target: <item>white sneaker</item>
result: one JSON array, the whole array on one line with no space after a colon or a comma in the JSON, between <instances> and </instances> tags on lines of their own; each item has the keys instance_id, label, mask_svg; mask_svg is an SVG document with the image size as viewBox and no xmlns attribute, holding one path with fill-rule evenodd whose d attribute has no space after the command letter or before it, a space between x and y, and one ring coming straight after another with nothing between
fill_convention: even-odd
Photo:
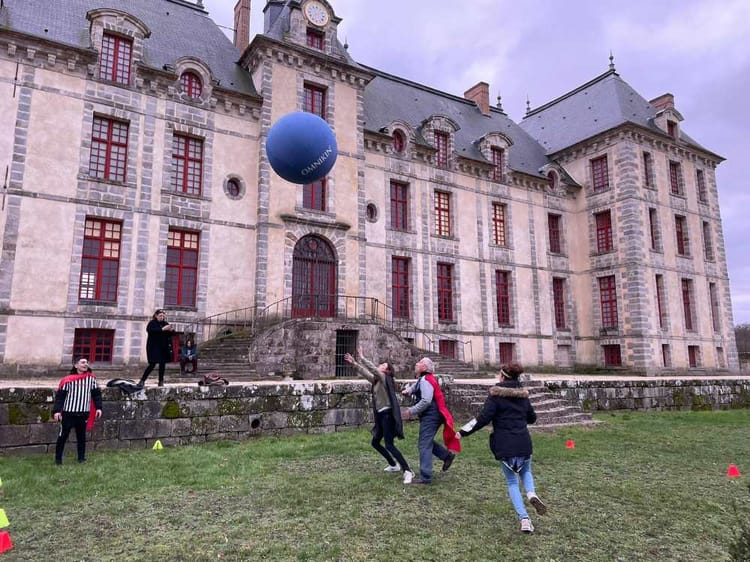
<instances>
[{"instance_id":1,"label":"white sneaker","mask_svg":"<svg viewBox=\"0 0 750 562\"><path fill-rule=\"evenodd\" d=\"M396 465L392 466L387 466L383 471L391 473L396 472L400 472L401 470L400 466L397 462Z\"/></svg>"},{"instance_id":2,"label":"white sneaker","mask_svg":"<svg viewBox=\"0 0 750 562\"><path fill-rule=\"evenodd\" d=\"M538 514L542 515L546 514L547 510L546 506L539 497L535 494L529 494L527 496L528 500L535 509Z\"/></svg>"},{"instance_id":3,"label":"white sneaker","mask_svg":"<svg viewBox=\"0 0 750 562\"><path fill-rule=\"evenodd\" d=\"M408 470L404 472L403 483L404 484L411 484L414 476L413 472Z\"/></svg>"},{"instance_id":4,"label":"white sneaker","mask_svg":"<svg viewBox=\"0 0 750 562\"><path fill-rule=\"evenodd\" d=\"M521 531L525 533L533 533L534 529L534 528L529 518L523 518L525 519L521 519Z\"/></svg>"}]
</instances>

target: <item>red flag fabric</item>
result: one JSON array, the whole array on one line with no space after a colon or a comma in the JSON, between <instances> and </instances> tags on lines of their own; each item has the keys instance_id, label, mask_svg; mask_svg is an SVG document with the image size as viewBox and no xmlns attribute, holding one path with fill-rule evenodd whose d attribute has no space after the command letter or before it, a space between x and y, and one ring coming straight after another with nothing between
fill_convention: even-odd
<instances>
[{"instance_id":1,"label":"red flag fabric","mask_svg":"<svg viewBox=\"0 0 750 562\"><path fill-rule=\"evenodd\" d=\"M62 388L65 384L82 380L88 377L95 379L93 372L87 372L87 373L67 375L61 379L58 386L58 390ZM92 431L96 417L96 406L92 398L90 401L90 410L86 428L88 431Z\"/></svg>"},{"instance_id":2,"label":"red flag fabric","mask_svg":"<svg viewBox=\"0 0 750 562\"><path fill-rule=\"evenodd\" d=\"M438 383L433 374L426 374L425 379L432 385L434 392L434 399L440 412L445 419L443 434L443 441L448 450L454 452L461 452L461 445L460 440L455 437L456 432L454 428L454 424L452 416L447 407L443 393Z\"/></svg>"}]
</instances>

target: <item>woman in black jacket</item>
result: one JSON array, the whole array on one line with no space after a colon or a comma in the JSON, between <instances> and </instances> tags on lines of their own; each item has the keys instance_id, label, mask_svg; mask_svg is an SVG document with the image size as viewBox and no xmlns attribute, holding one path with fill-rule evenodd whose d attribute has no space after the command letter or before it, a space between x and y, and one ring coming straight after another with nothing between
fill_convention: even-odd
<instances>
[{"instance_id":1,"label":"woman in black jacket","mask_svg":"<svg viewBox=\"0 0 750 562\"><path fill-rule=\"evenodd\" d=\"M164 383L165 366L167 362L171 361L171 342L174 329L166 320L166 316L164 310L158 308L155 312L151 320L147 325L147 357L148 365L144 371L139 383L141 387L145 386L145 382L158 363L159 368L158 375L158 386L162 387Z\"/></svg>"},{"instance_id":2,"label":"woman in black jacket","mask_svg":"<svg viewBox=\"0 0 750 562\"><path fill-rule=\"evenodd\" d=\"M516 362L501 367L498 384L492 387L480 413L473 419L461 428L457 436L467 436L492 422L493 432L490 436L490 448L496 459L500 461L506 480L511 501L521 522L521 531L530 533L534 530L524 504L519 485L519 477L526 492L527 498L540 515L546 513L546 507L535 492L534 481L531 469L532 443L527 424L533 424L536 420L536 414L530 402L528 391L522 388L518 377L524 372L522 366Z\"/></svg>"}]
</instances>

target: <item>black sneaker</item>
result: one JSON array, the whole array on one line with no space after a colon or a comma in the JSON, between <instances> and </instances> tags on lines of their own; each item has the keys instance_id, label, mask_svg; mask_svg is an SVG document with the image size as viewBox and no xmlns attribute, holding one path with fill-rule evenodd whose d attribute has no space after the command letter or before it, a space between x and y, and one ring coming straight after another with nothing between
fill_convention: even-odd
<instances>
[{"instance_id":1,"label":"black sneaker","mask_svg":"<svg viewBox=\"0 0 750 562\"><path fill-rule=\"evenodd\" d=\"M425 480L421 478L416 478L411 481L412 486L413 485L430 485L432 481Z\"/></svg>"},{"instance_id":2,"label":"black sneaker","mask_svg":"<svg viewBox=\"0 0 750 562\"><path fill-rule=\"evenodd\" d=\"M455 459L456 455L453 453L449 453L449 455L444 461L442 467L442 471L444 472L448 470L452 464Z\"/></svg>"}]
</instances>

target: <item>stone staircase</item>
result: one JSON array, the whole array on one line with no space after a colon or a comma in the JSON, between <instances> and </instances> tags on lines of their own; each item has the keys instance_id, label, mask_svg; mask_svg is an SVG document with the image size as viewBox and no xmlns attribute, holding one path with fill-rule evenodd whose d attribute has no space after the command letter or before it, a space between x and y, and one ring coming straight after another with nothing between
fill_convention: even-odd
<instances>
[{"instance_id":1,"label":"stone staircase","mask_svg":"<svg viewBox=\"0 0 750 562\"><path fill-rule=\"evenodd\" d=\"M186 376L191 378L212 372L216 372L233 382L257 380L257 374L255 368L249 363L248 351L254 335L249 332L240 332L207 342L199 347L198 366L198 375L190 374Z\"/></svg>"}]
</instances>

